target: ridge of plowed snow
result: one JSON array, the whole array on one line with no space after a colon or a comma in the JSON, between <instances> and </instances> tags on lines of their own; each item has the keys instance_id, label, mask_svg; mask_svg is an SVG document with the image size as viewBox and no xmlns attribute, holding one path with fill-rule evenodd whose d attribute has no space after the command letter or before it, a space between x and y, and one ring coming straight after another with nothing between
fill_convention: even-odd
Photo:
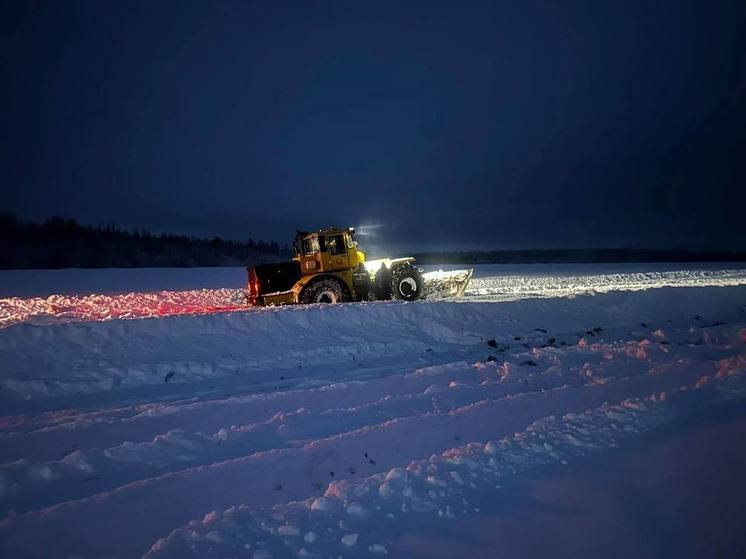
<instances>
[{"instance_id":1,"label":"ridge of plowed snow","mask_svg":"<svg viewBox=\"0 0 746 559\"><path fill-rule=\"evenodd\" d=\"M80 276L85 271L88 277L102 276L100 292L76 294L66 293L32 297L7 296L0 298L0 328L22 323L40 325L121 319L130 319L188 314L206 314L241 311L256 312L261 309L248 309L245 305L245 290L241 287L209 289L147 291L122 293L106 293L106 286L112 282L111 273L125 277L129 274L147 273L154 274L157 270L65 270L61 271L36 271L28 277L35 282L37 275L48 274L50 282L55 284L68 275ZM604 266L586 265L584 274L572 273L580 267L554 266L534 266L539 272L525 274L529 268L523 267L521 275L514 272L515 266L488 265L477 267L477 273L465 295L465 300L496 301L510 301L531 298L565 297L615 291L633 291L665 287L737 286L746 284L746 269L670 269L640 272L628 265L629 271L609 272ZM240 286L245 278L245 270L228 269L221 274L220 270L196 269L191 283L197 282L196 278L204 277L207 282L214 281L215 274L222 278L219 282ZM22 275L28 271L12 271L5 274ZM190 271L180 270L180 274L190 276ZM118 278L115 284L121 289L122 280Z\"/></svg>"},{"instance_id":2,"label":"ridge of plowed snow","mask_svg":"<svg viewBox=\"0 0 746 559\"><path fill-rule=\"evenodd\" d=\"M43 327L21 324L0 330L0 402L25 401L29 408L48 399L86 394L111 393L155 385L160 387L222 379L228 382L252 380L256 388L276 388L280 376L284 387L297 383L326 382L324 371L313 371L313 367L344 367L353 376L368 373L370 367L389 358L407 365L427 364L430 350L452 353L475 347L489 337L511 342L513 332L531 332L538 327L560 334L581 333L597 324L629 325L664 317L668 320L687 320L700 314L704 323L716 316L725 321L741 315L745 309L733 304L734 287L704 291L690 288L668 288L641 292L633 299L625 292L565 299L537 299L492 305L488 304L444 302L346 304L327 307L291 307L268 309L261 312L81 323ZM348 369L353 358L356 372Z\"/></svg>"}]
</instances>

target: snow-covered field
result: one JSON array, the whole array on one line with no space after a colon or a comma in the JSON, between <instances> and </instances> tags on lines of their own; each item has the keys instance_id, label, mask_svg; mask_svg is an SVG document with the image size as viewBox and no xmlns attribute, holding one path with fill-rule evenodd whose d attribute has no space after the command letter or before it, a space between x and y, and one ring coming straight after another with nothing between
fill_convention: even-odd
<instances>
[{"instance_id":1,"label":"snow-covered field","mask_svg":"<svg viewBox=\"0 0 746 559\"><path fill-rule=\"evenodd\" d=\"M21 281L16 273L0 304L0 557L350 557L407 556L399 542L424 526L469 522L499 503L513 483L539 469L558 469L639 439L647 433L746 399L746 271L727 267L639 267L479 267L467 296L458 301L393 302L245 310L240 305L240 283L189 283L182 277L169 284L166 272L149 272L163 279L130 293L102 280L96 293L60 282L62 295L50 296L55 272L39 272L44 279Z\"/></svg>"}]
</instances>

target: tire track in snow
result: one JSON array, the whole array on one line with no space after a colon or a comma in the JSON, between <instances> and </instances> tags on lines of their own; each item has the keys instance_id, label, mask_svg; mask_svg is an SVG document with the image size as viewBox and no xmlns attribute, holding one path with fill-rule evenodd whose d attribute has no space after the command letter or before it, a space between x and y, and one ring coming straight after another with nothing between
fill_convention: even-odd
<instances>
[{"instance_id":1,"label":"tire track in snow","mask_svg":"<svg viewBox=\"0 0 746 559\"><path fill-rule=\"evenodd\" d=\"M371 423L432 410L434 406L447 409L465 405L486 398L498 398L533 390L538 386L552 388L566 383L577 384L587 381L585 372L580 370L580 365L601 360L600 356L578 347L566 347L563 356L564 366L570 368L566 374L554 365L556 348L547 348L502 355L507 361L498 369L494 361L469 367L464 362L438 366L383 379L343 386L346 409L328 408L338 402L336 395L322 406L324 399L307 393L300 402L296 393L210 402L197 418L186 413L195 404L149 407L137 416L147 424L141 426L140 435L153 433L152 438L137 442L125 437L124 422L95 424L106 437L102 447L89 446L97 439L90 434L65 428L62 432L69 437L88 441L89 447L74 447L64 458L44 461L34 460L26 452L23 461L0 466L12 488L0 509L0 513L12 509L18 512L84 496L94 491L109 490L119 485L172 470L239 457L248 453L289 445L293 439L307 438L315 434L303 426L313 425L317 435L330 436L341 429L350 430ZM59 456L62 441L56 428L35 433L45 438L20 433L15 436L33 447L37 456L43 452ZM607 350L616 354L615 368L624 367L634 374L642 374L646 371L631 362L631 366L620 363L630 351L625 345L609 344ZM107 477L86 485L74 482L107 471ZM535 368L517 364L532 356L539 362ZM272 404L261 414L253 416L265 398ZM183 425L200 425L199 432L184 431ZM35 499L23 498L26 493L37 494ZM65 492L55 491L56 486L64 486ZM243 425L238 419L254 421ZM166 431L160 419L167 419ZM653 348L664 358L660 348ZM579 362L571 367L573 358Z\"/></svg>"},{"instance_id":2,"label":"tire track in snow","mask_svg":"<svg viewBox=\"0 0 746 559\"><path fill-rule=\"evenodd\" d=\"M317 400L315 406L292 409L298 402L263 421L247 424L225 424L225 418L236 419L236 415L218 412L217 418L202 417L200 432L187 432L180 428L156 434L152 440L136 443L128 440L117 446L75 450L60 460L35 462L28 459L0 466L10 488L0 506L0 514L13 510L21 512L110 490L127 483L191 467L242 457L256 452L291 446L299 439L324 438L378 423L438 411L448 411L488 399L495 401L542 389L581 385L587 383L591 362L596 371L592 382L607 382L617 377L605 375L610 366L616 371L623 369L628 376L645 374L654 369L660 374L667 357L665 346L646 342L597 343L589 347L563 348L563 370L555 365L557 348L534 349L532 353L516 354L499 366L495 362L479 363L470 367L463 363L441 366L403 375L396 379L370 381L366 384L396 383L396 389L380 387L371 391L362 383L351 400L349 388L336 396L333 403L344 404L343 408L319 408ZM516 364L530 355L539 361L536 367ZM169 419L179 419L177 411L166 415ZM182 418L178 422L183 425L196 423ZM676 375L686 367L676 364ZM92 483L80 483L85 479L93 479ZM376 392L385 396L375 400ZM699 367L693 374L701 377ZM244 406L251 407L251 398ZM51 451L59 451L56 444ZM105 472L105 478L97 475Z\"/></svg>"},{"instance_id":3,"label":"tire track in snow","mask_svg":"<svg viewBox=\"0 0 746 559\"><path fill-rule=\"evenodd\" d=\"M294 556L331 557L349 554L372 556L387 555L398 537L419 526L458 517L473 518L486 499L500 500L502 485L537 468L569 463L587 454L600 452L673 421L678 414L692 414L728 401L742 401L746 395L743 372L730 378L720 378L716 387L710 384L637 399L627 399L617 404L606 404L580 413L546 417L509 437L455 447L441 454L362 479L331 483L323 497L258 509L247 504L234 506L222 512L212 511L200 519L195 519L154 543L145 559L162 559L173 557L243 557L264 558Z\"/></svg>"},{"instance_id":4,"label":"tire track in snow","mask_svg":"<svg viewBox=\"0 0 746 559\"><path fill-rule=\"evenodd\" d=\"M10 541L31 528L50 540L60 531L66 532L65 544L90 556L112 552L109 535L115 526L101 526L104 520L127 525L142 523L144 511L152 511L147 523L130 536L124 547L122 541L117 543L119 551L129 555L140 553L161 535L212 510L223 510L240 502L251 502L253 506L265 506L308 497L314 493L307 480L323 483L328 480L328 471L340 472L334 477L347 478L345 467L360 467L357 475L368 475L434 454L438 454L454 446L455 439L444 437L442 433L462 433L467 441L494 439L509 435L548 415L562 415L599 406L607 401L614 402L672 389L701 378L701 371L692 370L682 374L658 374L617 379L608 382L576 387L564 387L537 393L522 394L500 400L485 400L446 412L435 412L394 420L311 442L302 447L256 453L248 457L191 469L129 484L111 492L8 519L0 525L0 535ZM82 525L100 525L101 538L95 533L78 534L73 527ZM367 448L377 448L374 465L365 466L362 458ZM272 484L283 484L280 491L265 478L268 472L272 473ZM180 506L158 507L159 502L176 503ZM417 433L416 440L409 437L410 433Z\"/></svg>"}]
</instances>

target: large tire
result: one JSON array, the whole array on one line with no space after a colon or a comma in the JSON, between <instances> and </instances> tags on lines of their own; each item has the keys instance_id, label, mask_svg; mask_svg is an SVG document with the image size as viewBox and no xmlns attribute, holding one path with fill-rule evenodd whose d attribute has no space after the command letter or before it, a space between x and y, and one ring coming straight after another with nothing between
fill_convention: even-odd
<instances>
[{"instance_id":1,"label":"large tire","mask_svg":"<svg viewBox=\"0 0 746 559\"><path fill-rule=\"evenodd\" d=\"M332 278L324 278L313 282L304 288L300 295L300 300L302 304L325 303L336 303L349 302L351 299L349 292L345 285L339 280Z\"/></svg>"},{"instance_id":2,"label":"large tire","mask_svg":"<svg viewBox=\"0 0 746 559\"><path fill-rule=\"evenodd\" d=\"M424 298L425 294L424 281L420 270L410 263L406 263L394 268L392 275L391 293L393 298L398 300L411 301Z\"/></svg>"}]
</instances>

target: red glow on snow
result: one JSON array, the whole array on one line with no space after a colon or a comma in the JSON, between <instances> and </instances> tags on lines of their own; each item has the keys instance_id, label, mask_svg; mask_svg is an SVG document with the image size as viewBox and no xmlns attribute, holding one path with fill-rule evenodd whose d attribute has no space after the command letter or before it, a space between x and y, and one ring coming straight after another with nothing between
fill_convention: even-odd
<instances>
[{"instance_id":1,"label":"red glow on snow","mask_svg":"<svg viewBox=\"0 0 746 559\"><path fill-rule=\"evenodd\" d=\"M89 295L55 295L42 298L12 298L0 299L0 328L23 322L35 324L47 324L86 321L99 321L185 315L200 315L246 311L250 310L245 301L245 291L237 289L211 289L186 291L165 291L153 293L133 293L114 295L93 294Z\"/></svg>"},{"instance_id":2,"label":"red glow on snow","mask_svg":"<svg viewBox=\"0 0 746 559\"><path fill-rule=\"evenodd\" d=\"M158 316L168 316L186 314L206 314L232 312L247 310L246 306L229 305L227 306L201 305L188 305L184 306L170 305L161 305L158 310Z\"/></svg>"}]
</instances>

